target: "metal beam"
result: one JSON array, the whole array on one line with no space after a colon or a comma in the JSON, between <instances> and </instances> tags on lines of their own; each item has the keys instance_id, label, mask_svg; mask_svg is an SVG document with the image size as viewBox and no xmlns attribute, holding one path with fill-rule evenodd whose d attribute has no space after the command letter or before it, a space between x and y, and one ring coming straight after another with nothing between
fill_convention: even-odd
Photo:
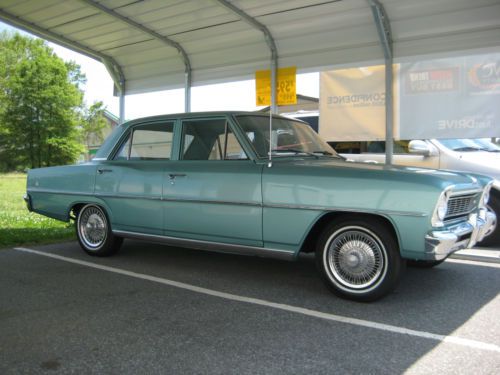
<instances>
[{"instance_id":1,"label":"metal beam","mask_svg":"<svg viewBox=\"0 0 500 375\"><path fill-rule=\"evenodd\" d=\"M33 23L24 20L1 9L0 10L0 19L4 22L10 25L39 37L55 43L69 49L103 63L107 69L114 82L116 90L125 94L125 77L119 64L110 56L101 53L83 45L78 42L69 39L63 36L43 28Z\"/></svg>"},{"instance_id":2,"label":"metal beam","mask_svg":"<svg viewBox=\"0 0 500 375\"><path fill-rule=\"evenodd\" d=\"M371 8L374 20L383 50L385 59L385 84L386 98L385 102L386 122L386 139L385 143L386 151L386 164L392 164L393 156L393 110L394 106L393 99L393 45L391 28L389 19L382 4L377 0L368 0L369 4Z\"/></svg>"},{"instance_id":3,"label":"metal beam","mask_svg":"<svg viewBox=\"0 0 500 375\"><path fill-rule=\"evenodd\" d=\"M125 96L122 91L121 93L120 91L119 102L119 123L120 125L124 123L125 121Z\"/></svg>"},{"instance_id":4,"label":"metal beam","mask_svg":"<svg viewBox=\"0 0 500 375\"><path fill-rule=\"evenodd\" d=\"M270 49L271 53L271 113L277 113L276 96L276 86L278 63L278 54L276 45L273 37L268 28L263 24L258 21L254 18L249 15L226 0L214 0L233 13L240 17L246 22L263 33L266 41Z\"/></svg>"},{"instance_id":5,"label":"metal beam","mask_svg":"<svg viewBox=\"0 0 500 375\"><path fill-rule=\"evenodd\" d=\"M185 76L186 74L185 83L185 108L186 112L190 112L192 74L192 70L190 60L186 51L180 44L169 38L160 34L133 20L125 16L124 16L113 10L108 8L94 0L79 0L86 4L95 8L110 16L123 22L151 36L165 44L176 49L181 55L185 68Z\"/></svg>"}]
</instances>

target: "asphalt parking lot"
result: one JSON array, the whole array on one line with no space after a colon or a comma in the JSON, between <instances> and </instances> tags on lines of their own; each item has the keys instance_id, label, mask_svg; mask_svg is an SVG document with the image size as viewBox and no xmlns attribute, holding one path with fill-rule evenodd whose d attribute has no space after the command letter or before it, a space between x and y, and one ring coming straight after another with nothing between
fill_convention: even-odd
<instances>
[{"instance_id":1,"label":"asphalt parking lot","mask_svg":"<svg viewBox=\"0 0 500 375\"><path fill-rule=\"evenodd\" d=\"M312 256L304 256L297 263L175 248L127 240L120 253L110 258L95 258L85 255L75 242L35 247L0 250L0 374L58 373L157 374L257 374L409 373L500 374L500 263L452 259L434 269L408 269L398 290L381 301L368 304L346 301L333 296L323 286L316 272Z\"/></svg>"}]
</instances>

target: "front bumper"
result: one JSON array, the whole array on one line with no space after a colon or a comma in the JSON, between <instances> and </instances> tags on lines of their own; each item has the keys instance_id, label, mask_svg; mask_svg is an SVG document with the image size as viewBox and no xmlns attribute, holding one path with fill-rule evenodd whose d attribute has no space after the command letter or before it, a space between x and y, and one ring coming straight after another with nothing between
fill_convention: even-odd
<instances>
[{"instance_id":1,"label":"front bumper","mask_svg":"<svg viewBox=\"0 0 500 375\"><path fill-rule=\"evenodd\" d=\"M445 230L439 231L432 231L427 234L425 238L426 247L425 260L441 260L446 258L451 254L459 250L472 247L478 242L482 240L487 232L492 227L495 220L495 214L482 209L480 214L474 214L470 215L468 221L450 227Z\"/></svg>"}]
</instances>

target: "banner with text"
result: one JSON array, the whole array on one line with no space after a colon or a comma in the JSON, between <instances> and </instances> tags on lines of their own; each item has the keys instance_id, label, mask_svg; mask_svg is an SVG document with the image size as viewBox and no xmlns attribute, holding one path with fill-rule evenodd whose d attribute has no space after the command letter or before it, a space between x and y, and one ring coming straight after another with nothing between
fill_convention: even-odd
<instances>
[{"instance_id":1,"label":"banner with text","mask_svg":"<svg viewBox=\"0 0 500 375\"><path fill-rule=\"evenodd\" d=\"M385 140L385 67L381 65L359 68L344 69L332 71L322 72L320 76L320 111L319 134L328 141Z\"/></svg>"}]
</instances>

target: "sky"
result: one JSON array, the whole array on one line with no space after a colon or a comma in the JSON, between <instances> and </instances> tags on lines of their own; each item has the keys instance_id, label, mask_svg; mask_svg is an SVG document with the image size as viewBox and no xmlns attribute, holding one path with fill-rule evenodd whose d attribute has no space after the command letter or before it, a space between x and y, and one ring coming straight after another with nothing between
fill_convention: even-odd
<instances>
[{"instance_id":1,"label":"sky","mask_svg":"<svg viewBox=\"0 0 500 375\"><path fill-rule=\"evenodd\" d=\"M193 112L202 111L229 110L255 110L262 107L255 107L255 80L247 80L237 82L193 87L191 93L192 97L191 108ZM113 82L103 64L86 56L49 42L55 53L65 61L74 61L81 66L82 72L86 75L87 81L83 88L85 102L89 106L96 101L103 101L107 109L112 113L118 116L119 112L119 103L118 98L113 96ZM129 120L135 118L153 115L184 112L184 89L179 89L143 94L125 96L125 118ZM319 97L319 73L297 74L296 83L297 93L314 97ZM0 32L4 30L17 31L28 34L0 22Z\"/></svg>"}]
</instances>

